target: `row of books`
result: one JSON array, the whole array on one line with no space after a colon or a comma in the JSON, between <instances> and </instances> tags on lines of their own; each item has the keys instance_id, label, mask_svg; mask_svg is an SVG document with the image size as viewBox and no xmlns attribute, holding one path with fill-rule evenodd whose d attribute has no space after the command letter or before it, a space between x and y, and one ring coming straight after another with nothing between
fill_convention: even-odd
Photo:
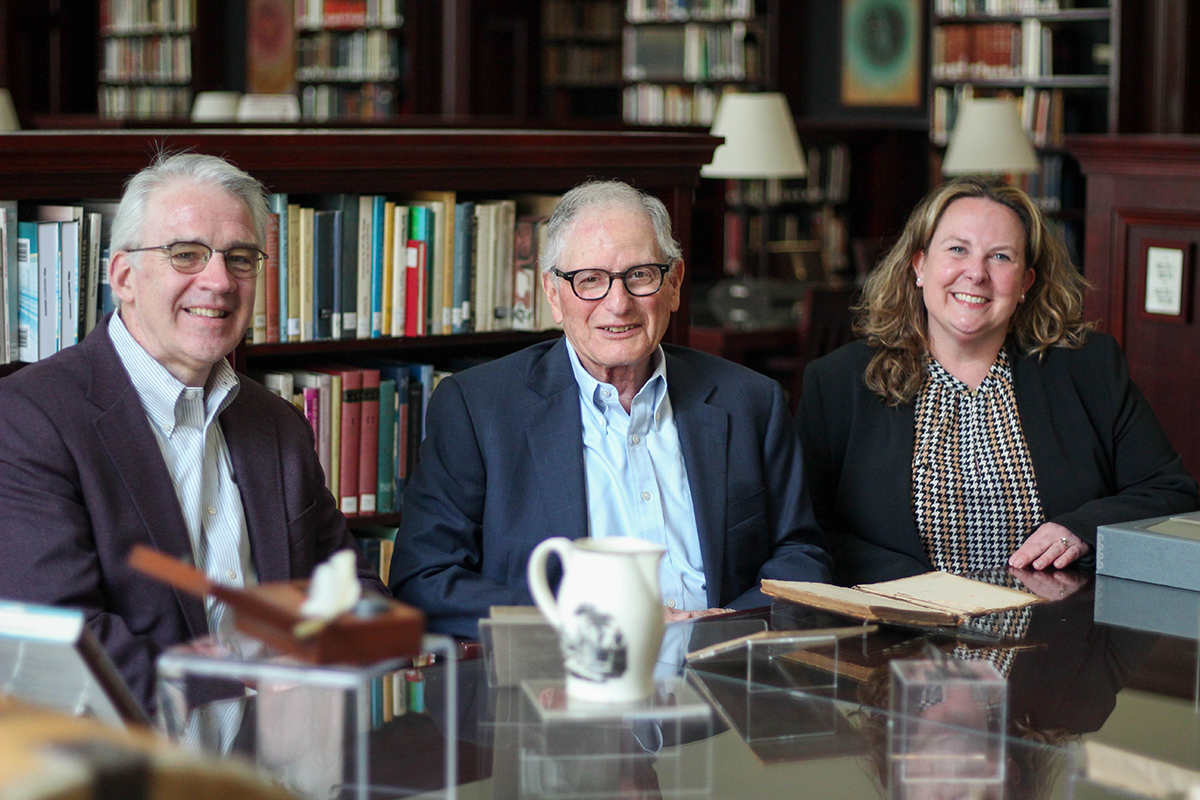
<instances>
[{"instance_id":1,"label":"row of books","mask_svg":"<svg viewBox=\"0 0 1200 800\"><path fill-rule=\"evenodd\" d=\"M191 79L191 37L187 35L155 35L144 37L113 37L104 40L104 63L100 76L100 82L142 81L153 82L185 82Z\"/></svg>"},{"instance_id":2,"label":"row of books","mask_svg":"<svg viewBox=\"0 0 1200 800\"><path fill-rule=\"evenodd\" d=\"M1061 147L1064 131L1068 128L1064 94L1061 89L1038 89L1027 87L1018 95L1008 92L998 92L993 95L1011 97L1017 105L1023 127L1029 134L1032 142L1037 148ZM953 87L935 87L933 93L930 132L930 138L936 145L946 145L957 120L958 111L963 104L975 96L975 89L969 84L963 84Z\"/></svg>"},{"instance_id":3,"label":"row of books","mask_svg":"<svg viewBox=\"0 0 1200 800\"><path fill-rule=\"evenodd\" d=\"M398 80L402 64L400 40L388 30L374 29L348 32L338 31L323 31L299 39L297 43L297 81L354 80Z\"/></svg>"},{"instance_id":4,"label":"row of books","mask_svg":"<svg viewBox=\"0 0 1200 800\"><path fill-rule=\"evenodd\" d=\"M670 27L626 27L623 40L625 78L631 81L654 80L753 80L759 77L761 60L757 38L744 22L736 21L721 25L694 23Z\"/></svg>"},{"instance_id":5,"label":"row of books","mask_svg":"<svg viewBox=\"0 0 1200 800\"><path fill-rule=\"evenodd\" d=\"M294 22L297 29L315 30L320 29L340 29L374 27L393 28L402 25L401 0L295 0Z\"/></svg>"},{"instance_id":6,"label":"row of books","mask_svg":"<svg viewBox=\"0 0 1200 800\"><path fill-rule=\"evenodd\" d=\"M998 22L978 24L943 24L932 29L931 74L935 80L998 79L1035 78L1052 75L1052 31L1034 18L1018 22Z\"/></svg>"},{"instance_id":7,"label":"row of books","mask_svg":"<svg viewBox=\"0 0 1200 800\"><path fill-rule=\"evenodd\" d=\"M106 281L108 225L115 210L114 203L97 201L74 205L42 205L31 208L20 218L15 200L0 202L0 232L4 245L0 250L0 297L3 301L3 340L0 345L6 361L34 362L80 341L113 304Z\"/></svg>"},{"instance_id":8,"label":"row of books","mask_svg":"<svg viewBox=\"0 0 1200 800\"><path fill-rule=\"evenodd\" d=\"M710 19L721 20L754 18L755 8L754 0L626 0L626 19L631 22L678 21L693 19Z\"/></svg>"},{"instance_id":9,"label":"row of books","mask_svg":"<svg viewBox=\"0 0 1200 800\"><path fill-rule=\"evenodd\" d=\"M621 0L579 3L574 0L543 0L541 8L541 31L543 40L569 38L615 39L620 33L623 21Z\"/></svg>"},{"instance_id":10,"label":"row of books","mask_svg":"<svg viewBox=\"0 0 1200 800\"><path fill-rule=\"evenodd\" d=\"M379 120L399 114L402 99L393 83L368 82L358 85L333 85L322 83L305 85L300 95L301 117L305 122L324 122L332 120Z\"/></svg>"},{"instance_id":11,"label":"row of books","mask_svg":"<svg viewBox=\"0 0 1200 800\"><path fill-rule=\"evenodd\" d=\"M180 31L192 29L195 25L197 0L99 0L99 21L102 34L118 34L163 31Z\"/></svg>"},{"instance_id":12,"label":"row of books","mask_svg":"<svg viewBox=\"0 0 1200 800\"><path fill-rule=\"evenodd\" d=\"M711 126L719 100L724 90L716 86L638 83L627 86L623 91L623 120L629 124L654 125Z\"/></svg>"},{"instance_id":13,"label":"row of books","mask_svg":"<svg viewBox=\"0 0 1200 800\"><path fill-rule=\"evenodd\" d=\"M173 86L101 85L98 90L98 106L100 116L111 118L142 118L187 117L191 110L192 94L190 86Z\"/></svg>"},{"instance_id":14,"label":"row of books","mask_svg":"<svg viewBox=\"0 0 1200 800\"><path fill-rule=\"evenodd\" d=\"M370 703L372 728L376 729L381 725L409 713L422 713L426 711L425 694L425 676L421 669L434 663L434 655L424 652L409 660L409 665L372 681L370 688ZM355 527L354 532L357 543L370 567L377 571L384 586L389 584L391 560L398 528L387 526Z\"/></svg>"},{"instance_id":15,"label":"row of books","mask_svg":"<svg viewBox=\"0 0 1200 800\"><path fill-rule=\"evenodd\" d=\"M537 257L546 215L558 198L543 196L496 200L458 201L454 192L428 191L393 199L378 195L324 194L308 204L282 194L272 195L267 247L269 257L260 279L250 343L257 343L520 330L538 330L555 327L541 291Z\"/></svg>"},{"instance_id":16,"label":"row of books","mask_svg":"<svg viewBox=\"0 0 1200 800\"><path fill-rule=\"evenodd\" d=\"M587 46L576 43L570 44L547 44L542 47L542 71L545 81L550 84L573 83L611 83L619 81L621 72L620 54L614 47L600 46Z\"/></svg>"},{"instance_id":17,"label":"row of books","mask_svg":"<svg viewBox=\"0 0 1200 800\"><path fill-rule=\"evenodd\" d=\"M424 435L425 408L435 386L446 373L435 371L431 365L388 360L368 360L361 364L335 363L285 371L267 371L252 375L274 393L296 404L311 424L318 455L328 486L343 513L349 516L393 513L399 510L399 498L409 474L419 458L419 448Z\"/></svg>"},{"instance_id":18,"label":"row of books","mask_svg":"<svg viewBox=\"0 0 1200 800\"><path fill-rule=\"evenodd\" d=\"M935 13L940 16L1026 14L1043 14L1056 12L1060 10L1074 7L1074 0L935 0Z\"/></svg>"}]
</instances>

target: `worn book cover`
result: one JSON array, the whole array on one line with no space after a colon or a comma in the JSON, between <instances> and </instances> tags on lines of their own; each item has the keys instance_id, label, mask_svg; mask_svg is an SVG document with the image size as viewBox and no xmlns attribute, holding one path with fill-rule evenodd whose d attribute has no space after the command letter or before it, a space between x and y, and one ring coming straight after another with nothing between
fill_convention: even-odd
<instances>
[{"instance_id":1,"label":"worn book cover","mask_svg":"<svg viewBox=\"0 0 1200 800\"><path fill-rule=\"evenodd\" d=\"M762 580L762 591L771 597L871 621L923 625L958 625L975 616L1022 607L1040 601L1037 596L1014 589L995 585L949 573L935 571L902 579L847 588L822 583L768 580Z\"/></svg>"}]
</instances>

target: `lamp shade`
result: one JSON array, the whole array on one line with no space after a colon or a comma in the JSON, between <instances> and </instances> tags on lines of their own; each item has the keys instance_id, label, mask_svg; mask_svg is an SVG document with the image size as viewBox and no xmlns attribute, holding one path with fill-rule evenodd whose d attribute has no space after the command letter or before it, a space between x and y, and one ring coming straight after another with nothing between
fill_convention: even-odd
<instances>
[{"instance_id":1,"label":"lamp shade","mask_svg":"<svg viewBox=\"0 0 1200 800\"><path fill-rule=\"evenodd\" d=\"M20 128L19 120L12 99L11 94L7 88L0 88L0 132L18 131Z\"/></svg>"},{"instance_id":2,"label":"lamp shade","mask_svg":"<svg viewBox=\"0 0 1200 800\"><path fill-rule=\"evenodd\" d=\"M941 169L945 175L1026 173L1038 171L1038 163L1028 135L1022 127L1015 102L1004 98L977 98L965 102L960 109Z\"/></svg>"},{"instance_id":3,"label":"lamp shade","mask_svg":"<svg viewBox=\"0 0 1200 800\"><path fill-rule=\"evenodd\" d=\"M804 177L808 173L792 115L785 96L780 93L727 93L721 98L716 111L711 133L725 138L725 142L716 148L712 162L701 169L702 177L755 179Z\"/></svg>"}]
</instances>

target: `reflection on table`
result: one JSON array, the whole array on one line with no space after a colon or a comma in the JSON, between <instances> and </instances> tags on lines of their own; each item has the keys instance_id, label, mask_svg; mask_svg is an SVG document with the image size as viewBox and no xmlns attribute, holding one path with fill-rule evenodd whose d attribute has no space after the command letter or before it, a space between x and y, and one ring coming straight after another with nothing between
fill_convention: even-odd
<instances>
[{"instance_id":1,"label":"reflection on table","mask_svg":"<svg viewBox=\"0 0 1200 800\"><path fill-rule=\"evenodd\" d=\"M588 710L570 706L543 637L528 663L507 661L502 675L491 658L460 662L452 679L443 664L425 669L428 712L376 726L369 734L370 797L436 796L474 798L696 798L785 797L842 798L900 797L888 788L889 662L929 656L931 650L950 658L979 660L994 665L1007 684L1003 780L978 797L1046 799L1071 796L1080 742L1097 741L1193 769L1200 767L1196 641L1094 622L1091 584L1072 596L1035 606L1014 636L980 628L932 631L883 625L857 632L858 621L787 604L673 625L660 669L660 692L649 705ZM837 630L836 643L801 646L782 638L778 647L736 648L717 658L683 660L683 655L767 631L810 631ZM441 758L451 720L456 726L457 786L448 789L440 776ZM906 797L942 797L942 788ZM519 642L507 641L508 653L520 652Z\"/></svg>"}]
</instances>

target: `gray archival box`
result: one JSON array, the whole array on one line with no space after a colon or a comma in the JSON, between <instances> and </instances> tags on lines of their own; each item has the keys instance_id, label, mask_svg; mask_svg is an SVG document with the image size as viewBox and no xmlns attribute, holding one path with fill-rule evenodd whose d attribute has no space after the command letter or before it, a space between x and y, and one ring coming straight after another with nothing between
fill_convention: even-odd
<instances>
[{"instance_id":1,"label":"gray archival box","mask_svg":"<svg viewBox=\"0 0 1200 800\"><path fill-rule=\"evenodd\" d=\"M1200 592L1200 512L1108 525L1100 526L1097 535L1097 574Z\"/></svg>"}]
</instances>

